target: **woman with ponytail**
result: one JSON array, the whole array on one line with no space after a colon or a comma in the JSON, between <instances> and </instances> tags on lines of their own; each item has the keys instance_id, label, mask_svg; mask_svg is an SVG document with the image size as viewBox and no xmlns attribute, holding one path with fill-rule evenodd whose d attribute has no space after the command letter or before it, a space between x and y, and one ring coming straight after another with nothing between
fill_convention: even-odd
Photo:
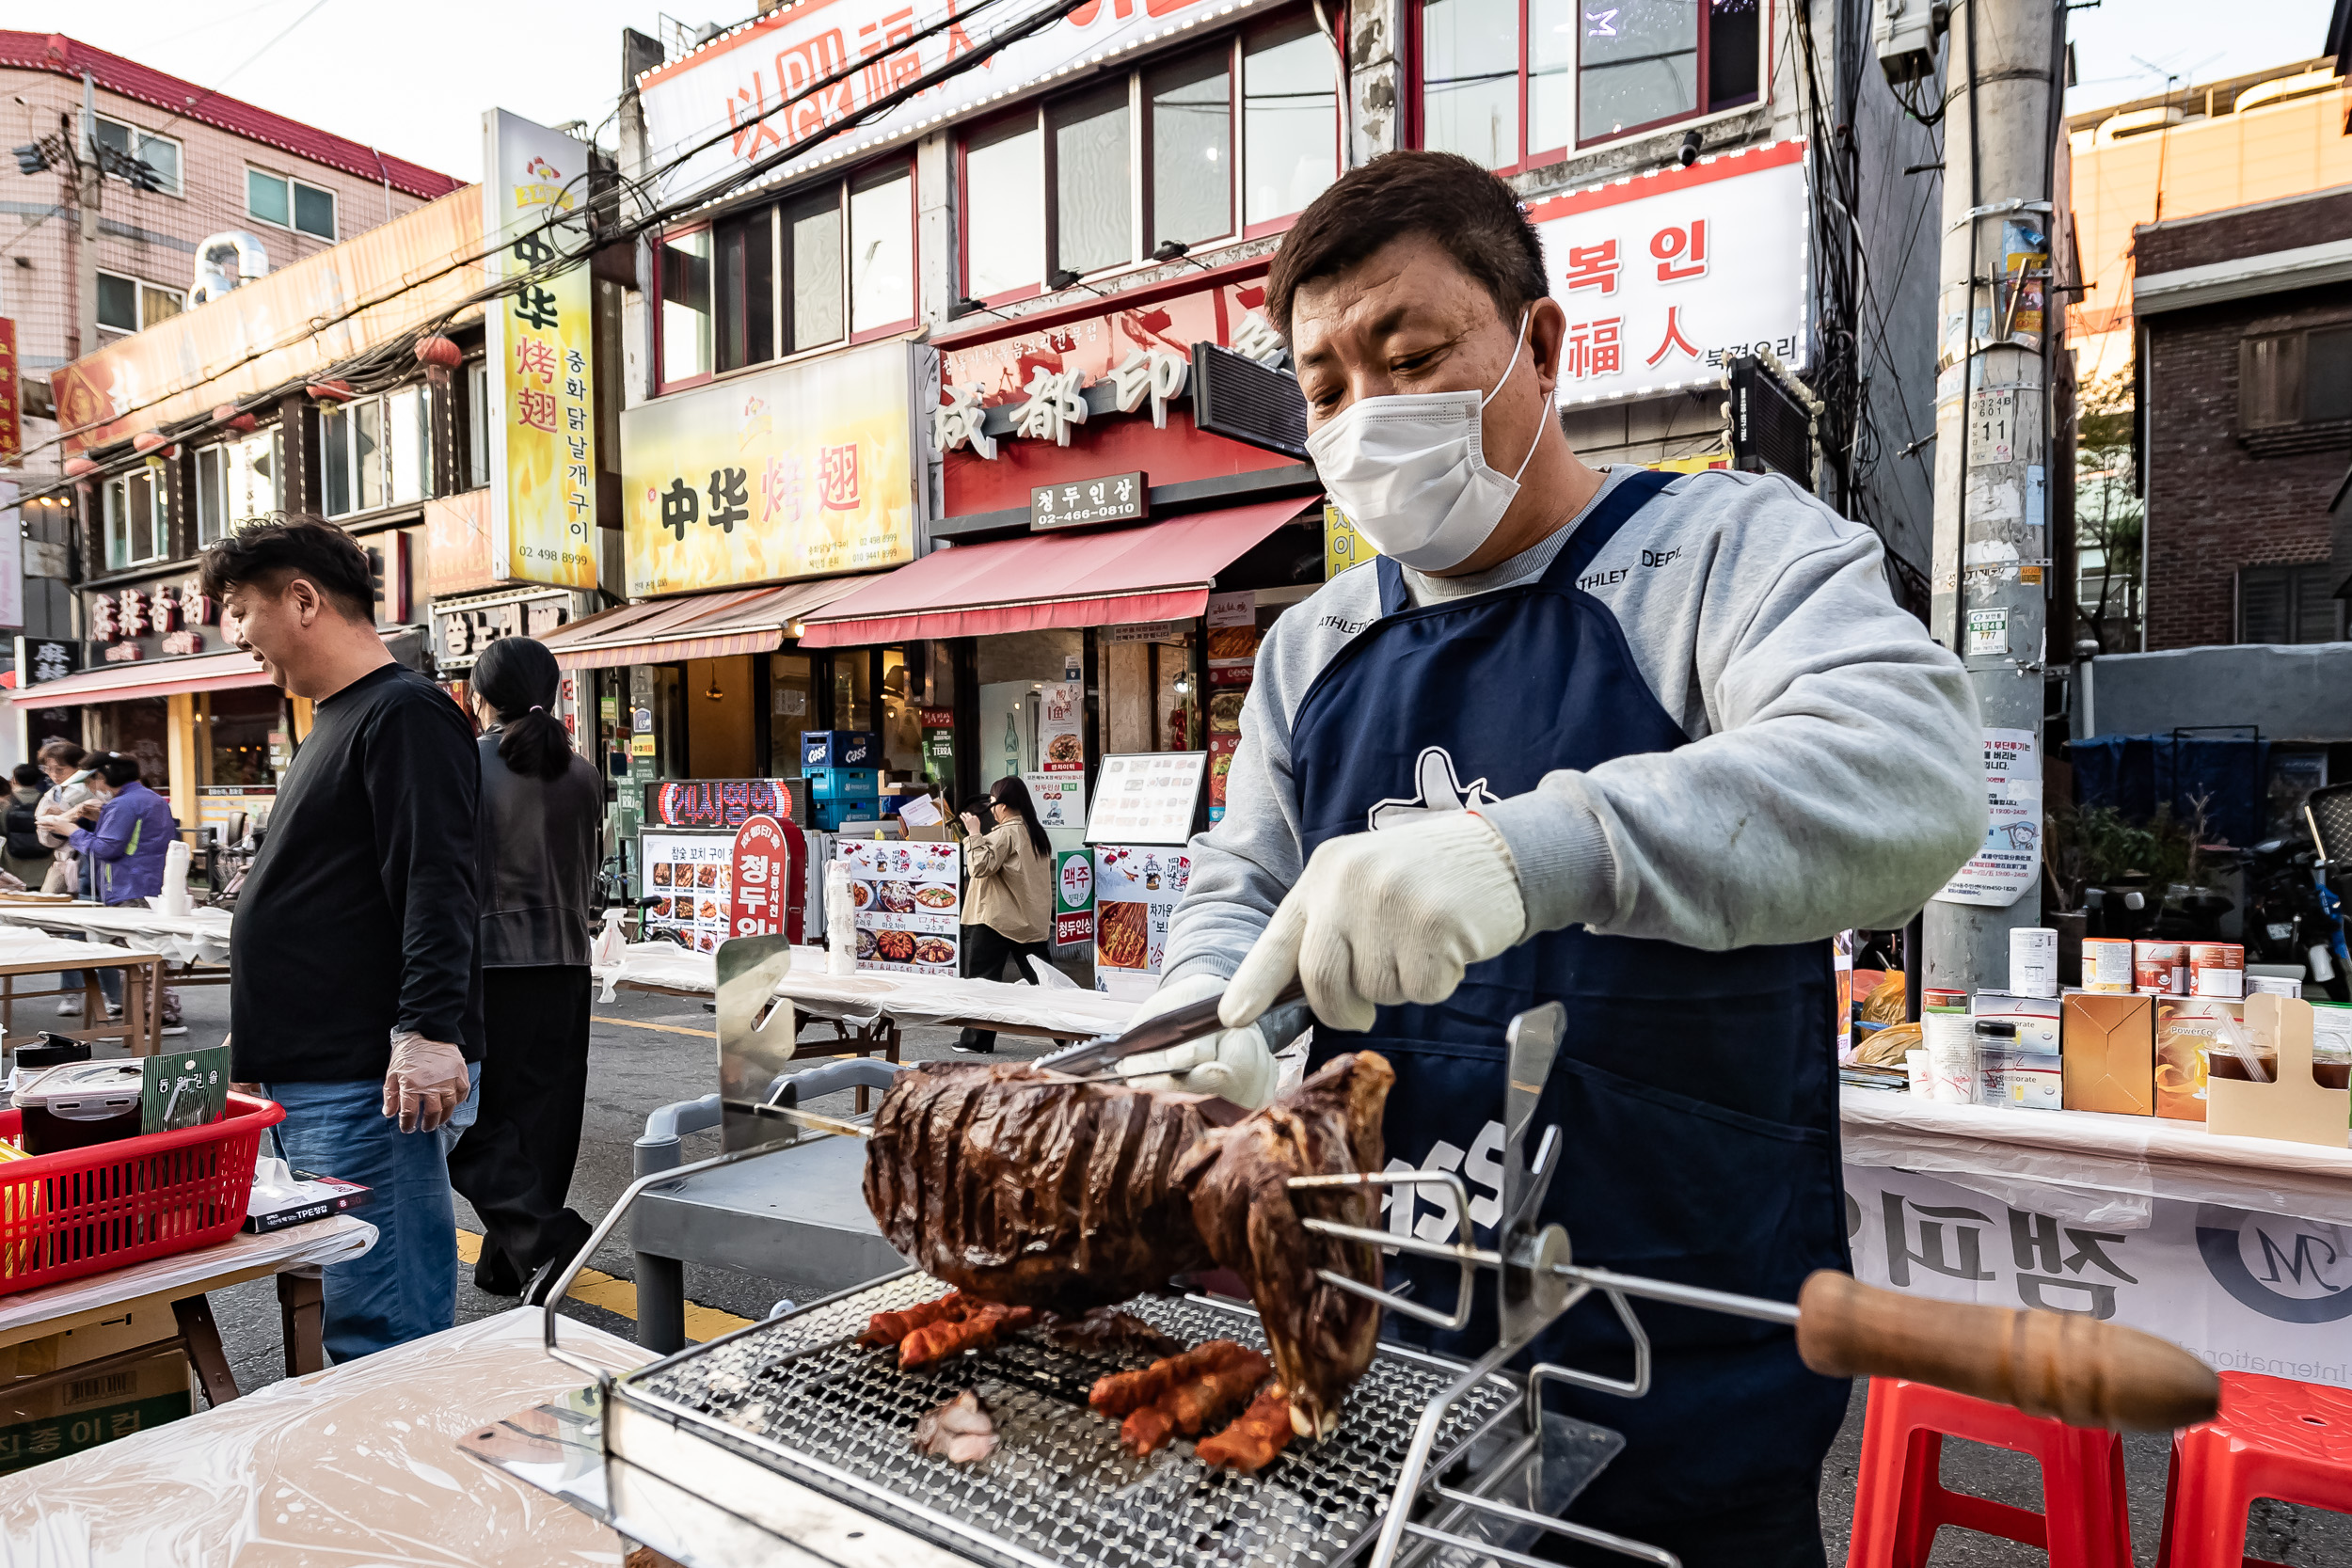
<instances>
[{"instance_id":1,"label":"woman with ponytail","mask_svg":"<svg viewBox=\"0 0 2352 1568\"><path fill-rule=\"evenodd\" d=\"M592 921L596 908L605 791L596 768L573 751L566 729L553 714L561 676L554 657L543 643L526 637L507 637L489 643L471 671L471 699L482 727L477 850L485 1041L478 1115L448 1159L452 1184L472 1204L485 1228L475 1283L492 1294L516 1295L579 1252L593 1228L565 1204L580 1143L587 1075Z\"/></svg>"}]
</instances>

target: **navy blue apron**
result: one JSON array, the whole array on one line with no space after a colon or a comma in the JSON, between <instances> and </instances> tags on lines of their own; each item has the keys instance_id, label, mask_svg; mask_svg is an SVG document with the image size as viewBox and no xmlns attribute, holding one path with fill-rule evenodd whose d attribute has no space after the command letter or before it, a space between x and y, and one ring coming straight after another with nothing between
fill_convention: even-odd
<instances>
[{"instance_id":1,"label":"navy blue apron","mask_svg":"<svg viewBox=\"0 0 2352 1568\"><path fill-rule=\"evenodd\" d=\"M1706 952L1665 942L1597 935L1580 927L1542 934L1470 970L1455 993L1439 1006L1383 1007L1368 1035L1316 1028L1312 1062L1363 1047L1380 1052L1398 1070L1383 1127L1390 1164L1458 1170L1468 1184L1479 1244L1492 1246L1500 1187L1505 1023L1517 1013L1553 999L1565 1006L1567 1032L1529 1138L1557 1123L1564 1144L1543 1215L1566 1227L1578 1262L1791 1302L1811 1270L1849 1267L1836 1137L1833 977L1826 942ZM1378 560L1381 615L1315 679L1295 718L1292 752L1306 851L1398 813L1503 800L1534 789L1546 773L1685 745L1689 738L1648 690L1613 614L1576 584L1604 545L1670 478L1644 472L1617 484L1538 580L1500 592L1409 608L1397 564ZM1809 1484L1843 1417L1849 1386L1806 1371L1787 1328L1718 1314L1636 1303L1654 1352L1652 1390L1638 1401L1555 1386L1556 1408L1625 1433L1629 1445L1576 1511L1580 1517L1723 1513ZM1631 1342L1605 1301L1592 1297L1550 1328L1529 1357L1622 1378L1632 1370ZM1390 1314L1387 1333L1469 1359L1497 1340L1491 1277L1483 1275L1477 1317L1457 1335L1436 1332ZM1439 1189L1396 1189L1384 1224L1451 1241L1457 1219ZM1449 1266L1396 1256L1389 1281L1440 1310L1454 1301L1458 1275Z\"/></svg>"}]
</instances>

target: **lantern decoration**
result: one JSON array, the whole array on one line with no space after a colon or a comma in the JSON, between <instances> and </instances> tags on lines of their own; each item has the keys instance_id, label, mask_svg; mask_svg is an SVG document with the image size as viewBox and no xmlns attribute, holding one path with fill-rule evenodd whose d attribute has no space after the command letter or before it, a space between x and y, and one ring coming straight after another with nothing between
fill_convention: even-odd
<instances>
[{"instance_id":1,"label":"lantern decoration","mask_svg":"<svg viewBox=\"0 0 2352 1568\"><path fill-rule=\"evenodd\" d=\"M167 446L167 438L157 432L149 431L139 433L133 437L134 450L143 454L153 455Z\"/></svg>"},{"instance_id":2,"label":"lantern decoration","mask_svg":"<svg viewBox=\"0 0 2352 1568\"><path fill-rule=\"evenodd\" d=\"M84 476L98 472L100 466L96 461L87 457L74 457L67 460L63 466L63 472L70 477Z\"/></svg>"},{"instance_id":3,"label":"lantern decoration","mask_svg":"<svg viewBox=\"0 0 2352 1568\"><path fill-rule=\"evenodd\" d=\"M211 418L217 424L242 434L250 434L258 428L259 420L253 414L242 412L232 404L223 404L211 410Z\"/></svg>"},{"instance_id":4,"label":"lantern decoration","mask_svg":"<svg viewBox=\"0 0 2352 1568\"><path fill-rule=\"evenodd\" d=\"M358 395L346 380L331 380L310 384L306 388L306 393L317 402L338 404L353 401Z\"/></svg>"},{"instance_id":5,"label":"lantern decoration","mask_svg":"<svg viewBox=\"0 0 2352 1568\"><path fill-rule=\"evenodd\" d=\"M427 384L437 388L446 388L450 384L452 371L463 363L463 352L454 341L441 334L432 334L419 340L414 346L415 357L423 368Z\"/></svg>"}]
</instances>

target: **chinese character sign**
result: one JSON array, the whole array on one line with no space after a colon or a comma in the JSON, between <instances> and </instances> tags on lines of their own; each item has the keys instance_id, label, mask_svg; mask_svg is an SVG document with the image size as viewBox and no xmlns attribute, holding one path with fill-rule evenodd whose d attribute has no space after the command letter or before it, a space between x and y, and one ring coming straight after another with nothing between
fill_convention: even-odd
<instances>
[{"instance_id":1,"label":"chinese character sign","mask_svg":"<svg viewBox=\"0 0 2352 1568\"><path fill-rule=\"evenodd\" d=\"M625 540L630 595L758 582L897 565L914 559L915 513L909 351L904 342L885 341L659 400L623 413Z\"/></svg>"},{"instance_id":2,"label":"chinese character sign","mask_svg":"<svg viewBox=\"0 0 2352 1568\"><path fill-rule=\"evenodd\" d=\"M0 466L15 467L23 456L20 376L16 326L13 320L0 318Z\"/></svg>"},{"instance_id":3,"label":"chinese character sign","mask_svg":"<svg viewBox=\"0 0 2352 1568\"><path fill-rule=\"evenodd\" d=\"M1599 402L1717 381L1727 359L1767 347L1801 370L1806 359L1807 309L1805 142L1792 139L1541 201L1530 209L1543 241L1552 296L1567 314L1561 368L1560 403Z\"/></svg>"},{"instance_id":4,"label":"chinese character sign","mask_svg":"<svg viewBox=\"0 0 2352 1568\"><path fill-rule=\"evenodd\" d=\"M492 409L491 555L501 578L587 589L596 587L591 286L585 263L548 273L548 264L585 251L585 234L576 223L542 228L548 217L582 208L587 149L574 139L496 109L485 116L485 222L501 246L489 263L501 277L531 279L485 308Z\"/></svg>"}]
</instances>

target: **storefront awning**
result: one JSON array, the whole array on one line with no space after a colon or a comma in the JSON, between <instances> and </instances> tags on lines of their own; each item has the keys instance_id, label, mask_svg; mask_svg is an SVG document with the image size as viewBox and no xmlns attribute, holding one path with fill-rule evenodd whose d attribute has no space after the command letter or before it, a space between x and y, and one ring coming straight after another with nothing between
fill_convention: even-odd
<instances>
[{"instance_id":1,"label":"storefront awning","mask_svg":"<svg viewBox=\"0 0 2352 1568\"><path fill-rule=\"evenodd\" d=\"M250 653L232 648L223 652L160 660L104 665L8 693L9 701L22 706L58 707L144 697L264 686L272 683Z\"/></svg>"},{"instance_id":2,"label":"storefront awning","mask_svg":"<svg viewBox=\"0 0 2352 1568\"><path fill-rule=\"evenodd\" d=\"M563 667L607 668L775 651L801 618L877 579L870 577L852 577L714 594L618 607L569 624L543 640Z\"/></svg>"},{"instance_id":3,"label":"storefront awning","mask_svg":"<svg viewBox=\"0 0 2352 1568\"><path fill-rule=\"evenodd\" d=\"M1215 577L1264 538L1321 500L1295 498L1177 517L1142 527L1086 534L1045 534L944 548L879 578L807 618L802 645L816 647L1198 618L1202 612Z\"/></svg>"}]
</instances>

